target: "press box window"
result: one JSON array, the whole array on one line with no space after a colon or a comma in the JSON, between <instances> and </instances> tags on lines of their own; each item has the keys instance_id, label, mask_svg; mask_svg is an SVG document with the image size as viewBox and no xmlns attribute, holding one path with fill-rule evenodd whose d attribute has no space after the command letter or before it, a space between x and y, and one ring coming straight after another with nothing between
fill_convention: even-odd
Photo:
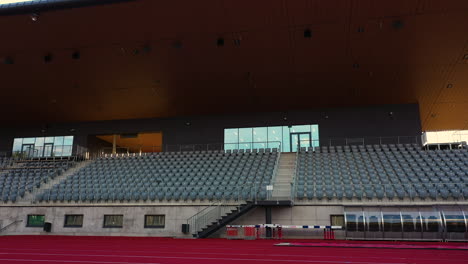
<instances>
[{"instance_id":1,"label":"press box window","mask_svg":"<svg viewBox=\"0 0 468 264\"><path fill-rule=\"evenodd\" d=\"M82 227L83 225L83 215L65 215L65 222L64 227Z\"/></svg>"},{"instance_id":2,"label":"press box window","mask_svg":"<svg viewBox=\"0 0 468 264\"><path fill-rule=\"evenodd\" d=\"M145 215L145 228L164 228L165 226L165 215Z\"/></svg>"},{"instance_id":3,"label":"press box window","mask_svg":"<svg viewBox=\"0 0 468 264\"><path fill-rule=\"evenodd\" d=\"M43 227L45 222L45 215L28 215L27 218L27 227Z\"/></svg>"},{"instance_id":4,"label":"press box window","mask_svg":"<svg viewBox=\"0 0 468 264\"><path fill-rule=\"evenodd\" d=\"M123 226L123 215L104 215L104 228L122 228Z\"/></svg>"}]
</instances>

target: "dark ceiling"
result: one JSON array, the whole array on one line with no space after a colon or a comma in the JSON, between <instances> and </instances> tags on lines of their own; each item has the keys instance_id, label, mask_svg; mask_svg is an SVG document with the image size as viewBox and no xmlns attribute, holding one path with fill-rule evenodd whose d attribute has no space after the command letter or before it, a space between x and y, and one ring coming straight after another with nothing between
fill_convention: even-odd
<instances>
[{"instance_id":1,"label":"dark ceiling","mask_svg":"<svg viewBox=\"0 0 468 264\"><path fill-rule=\"evenodd\" d=\"M283 111L315 108L403 103L419 103L423 130L468 129L468 1L464 0L293 0L209 0L201 1L175 0L169 1L137 0L133 2L41 12L37 21L32 21L29 14L0 16L0 57L1 121L31 121L46 122L124 119L267 111Z\"/></svg>"}]
</instances>

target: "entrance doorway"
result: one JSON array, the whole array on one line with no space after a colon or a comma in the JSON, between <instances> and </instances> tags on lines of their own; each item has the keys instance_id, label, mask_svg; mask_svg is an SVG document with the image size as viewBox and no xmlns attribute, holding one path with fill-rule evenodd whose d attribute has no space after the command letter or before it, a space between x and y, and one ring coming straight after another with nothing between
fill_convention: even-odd
<instances>
[{"instance_id":1,"label":"entrance doorway","mask_svg":"<svg viewBox=\"0 0 468 264\"><path fill-rule=\"evenodd\" d=\"M34 157L34 150L35 152L34 144L23 144L22 147L22 152L24 156L25 157L29 158L30 157Z\"/></svg>"},{"instance_id":2,"label":"entrance doorway","mask_svg":"<svg viewBox=\"0 0 468 264\"><path fill-rule=\"evenodd\" d=\"M290 133L290 151L292 152L296 152L302 147L311 147L311 133L309 132L301 132L299 133Z\"/></svg>"}]
</instances>

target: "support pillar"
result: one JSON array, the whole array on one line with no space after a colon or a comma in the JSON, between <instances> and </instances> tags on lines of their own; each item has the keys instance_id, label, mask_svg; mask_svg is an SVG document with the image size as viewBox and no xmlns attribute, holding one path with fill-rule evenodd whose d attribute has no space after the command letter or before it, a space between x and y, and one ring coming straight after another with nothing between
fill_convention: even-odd
<instances>
[{"instance_id":1,"label":"support pillar","mask_svg":"<svg viewBox=\"0 0 468 264\"><path fill-rule=\"evenodd\" d=\"M265 207L265 224L272 224L272 218L271 207ZM272 236L272 231L271 227L266 227L266 238L271 238Z\"/></svg>"},{"instance_id":2,"label":"support pillar","mask_svg":"<svg viewBox=\"0 0 468 264\"><path fill-rule=\"evenodd\" d=\"M116 146L117 136L115 133L113 136L112 154L116 154Z\"/></svg>"}]
</instances>

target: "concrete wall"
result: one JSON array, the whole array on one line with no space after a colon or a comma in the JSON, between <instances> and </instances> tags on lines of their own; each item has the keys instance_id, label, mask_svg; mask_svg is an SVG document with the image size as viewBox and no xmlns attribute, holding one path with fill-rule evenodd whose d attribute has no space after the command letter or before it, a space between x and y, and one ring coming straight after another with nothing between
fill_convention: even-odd
<instances>
[{"instance_id":1,"label":"concrete wall","mask_svg":"<svg viewBox=\"0 0 468 264\"><path fill-rule=\"evenodd\" d=\"M330 215L335 214L344 214L343 206L314 206L276 207L272 208L272 224L291 225L330 225ZM265 223L265 207L257 207L252 210L232 223L234 225L248 225Z\"/></svg>"},{"instance_id":2,"label":"concrete wall","mask_svg":"<svg viewBox=\"0 0 468 264\"><path fill-rule=\"evenodd\" d=\"M181 231L181 225L186 223L187 219L206 206L112 206L102 207L98 206L82 207L39 207L2 207L0 210L0 218L5 225L19 219L24 221L12 226L2 233L4 235L46 234L41 228L31 227L26 227L28 214L41 214L45 215L45 222L52 222L52 230L51 234L60 235L76 235L129 236L164 236L179 237L184 235ZM147 214L165 215L165 228L144 228L144 215ZM119 214L123 215L123 228L103 228L104 218L108 214ZM84 214L83 227L79 228L72 228L64 227L65 214Z\"/></svg>"},{"instance_id":3,"label":"concrete wall","mask_svg":"<svg viewBox=\"0 0 468 264\"><path fill-rule=\"evenodd\" d=\"M21 137L54 136L75 135L75 144L82 146L88 146L88 136L96 134L114 134L163 131L163 141L164 145L223 143L225 128L268 126L281 126L307 124L319 124L321 145L328 144L330 138L357 137L368 137L421 136L421 128L418 104L408 104L406 105L388 105L348 108L319 109L299 111L283 112L257 113L217 116L200 116L151 119L70 123L50 124L32 124L28 123L16 124L5 124L0 131L0 152L12 150L13 137ZM45 133L40 132L44 127L48 131ZM69 131L74 128L74 132ZM187 126L188 121L191 125Z\"/></svg>"},{"instance_id":4,"label":"concrete wall","mask_svg":"<svg viewBox=\"0 0 468 264\"><path fill-rule=\"evenodd\" d=\"M23 207L0 207L0 223L4 226L19 219L24 221L10 227L1 234L6 235L49 234L44 232L42 228L26 227L28 214L44 214L47 222L52 222L52 235L82 235L115 236L159 236L182 237L190 237L190 235L184 235L181 231L181 225L186 223L187 219L207 206L88 206L36 206L27 206ZM339 206L297 206L293 207L272 208L272 222L276 224L291 225L330 225L330 214L343 214L343 207ZM257 207L233 222L232 224L248 225L265 223L265 211L263 207ZM144 228L144 214L165 214L165 227L160 229L150 228ZM103 228L103 219L105 214L124 214L123 228ZM79 228L70 228L64 227L65 214L84 214L83 227ZM223 236L225 230L221 230L217 236Z\"/></svg>"}]
</instances>

